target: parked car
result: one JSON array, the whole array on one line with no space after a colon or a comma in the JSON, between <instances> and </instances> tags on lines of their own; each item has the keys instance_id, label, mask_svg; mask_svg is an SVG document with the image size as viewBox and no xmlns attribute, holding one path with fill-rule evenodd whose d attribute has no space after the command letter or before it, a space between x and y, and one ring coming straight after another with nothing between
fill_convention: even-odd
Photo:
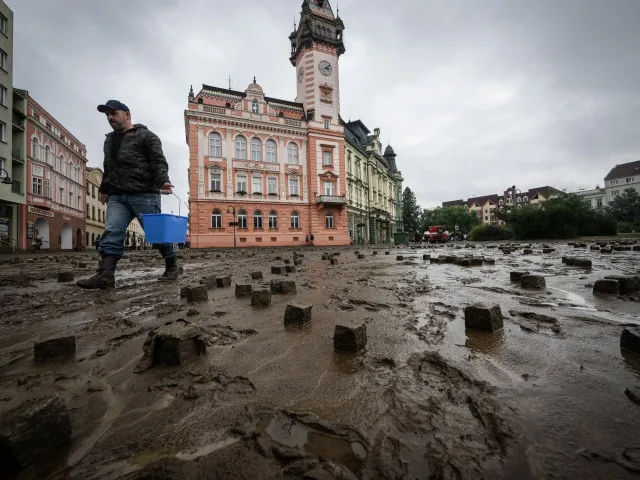
<instances>
[{"instance_id":1,"label":"parked car","mask_svg":"<svg viewBox=\"0 0 640 480\"><path fill-rule=\"evenodd\" d=\"M426 240L430 243L446 243L448 240L447 225L433 225L435 226L430 226L428 231Z\"/></svg>"}]
</instances>

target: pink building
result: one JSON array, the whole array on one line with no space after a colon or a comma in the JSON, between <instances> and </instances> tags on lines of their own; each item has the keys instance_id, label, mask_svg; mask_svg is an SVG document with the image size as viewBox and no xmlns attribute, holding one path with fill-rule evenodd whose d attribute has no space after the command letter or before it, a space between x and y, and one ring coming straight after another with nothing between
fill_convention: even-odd
<instances>
[{"instance_id":1,"label":"pink building","mask_svg":"<svg viewBox=\"0 0 640 480\"><path fill-rule=\"evenodd\" d=\"M27 93L27 205L26 226L27 246L30 247L32 240L37 233L43 241L42 248L50 251L79 249L84 248L85 214L85 205L86 147L31 97Z\"/></svg>"},{"instance_id":2,"label":"pink building","mask_svg":"<svg viewBox=\"0 0 640 480\"><path fill-rule=\"evenodd\" d=\"M289 38L292 46L290 60L295 69L298 96L292 101L268 97L255 79L243 92L206 85L196 94L191 89L185 114L185 130L190 153L189 183L190 187L190 215L189 232L191 247L266 246L305 245L308 239L317 245L349 245L346 203L344 130L340 122L339 69L338 58L345 51L342 34L345 25L333 12L328 0L304 0L299 25Z\"/></svg>"}]
</instances>

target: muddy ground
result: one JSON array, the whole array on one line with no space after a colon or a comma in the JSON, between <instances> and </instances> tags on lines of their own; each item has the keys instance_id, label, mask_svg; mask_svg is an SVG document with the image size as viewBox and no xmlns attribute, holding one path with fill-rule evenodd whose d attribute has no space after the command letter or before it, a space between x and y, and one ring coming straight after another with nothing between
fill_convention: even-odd
<instances>
[{"instance_id":1,"label":"muddy ground","mask_svg":"<svg viewBox=\"0 0 640 480\"><path fill-rule=\"evenodd\" d=\"M624 324L640 324L639 298L592 295L593 282L609 274L640 274L640 251L608 253L569 247L566 242L553 244L555 252L543 255L541 245L533 245L533 255L522 255L522 249L506 255L492 245L408 248L372 247L186 251L180 253L184 274L176 284L156 282L163 269L155 252L131 252L119 265L116 290L94 292L56 281L58 272L72 270L78 278L93 273L96 254L43 255L0 258L0 414L30 397L54 393L62 397L70 411L73 435L68 447L15 476L21 479L356 479L553 479L631 479L640 476L640 407L624 395L625 388L640 389L640 359L620 350L619 339ZM208 354L179 367L156 367L134 374L149 330L182 318L202 329ZM294 295L274 295L271 307L253 309L248 298L235 298L233 283L267 284L273 278L295 279L299 291ZM78 351L74 360L34 364L33 339L76 334ZM495 334L464 330L463 307L478 303L501 306L505 327ZM365 322L369 339L365 351L355 355L333 352L333 332L336 324L355 325ZM179 296L180 288L211 276L231 275L232 288L210 288L208 303L190 304ZM284 327L283 317L286 304L292 301L313 305L313 321L303 327ZM525 269L546 276L547 288L539 291L524 290L509 281L509 271ZM496 264L471 267L427 262L422 256L471 255L496 259ZM292 258L294 250L304 255L303 264L287 276L271 275L270 267ZM593 259L592 270L566 266L560 261L563 254ZM340 252L337 266L321 259L323 253ZM262 270L265 280L250 281L250 271ZM355 249L366 256L358 260Z\"/></svg>"}]
</instances>

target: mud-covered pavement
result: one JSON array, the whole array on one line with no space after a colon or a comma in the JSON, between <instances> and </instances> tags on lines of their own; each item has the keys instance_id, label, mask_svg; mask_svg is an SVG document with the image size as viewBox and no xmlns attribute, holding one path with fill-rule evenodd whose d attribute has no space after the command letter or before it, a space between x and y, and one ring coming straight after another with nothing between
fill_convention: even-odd
<instances>
[{"instance_id":1,"label":"mud-covered pavement","mask_svg":"<svg viewBox=\"0 0 640 480\"><path fill-rule=\"evenodd\" d=\"M533 255L522 255L522 248L506 255L491 245L410 248L389 246L180 252L184 273L177 284L156 282L163 269L154 252L132 252L119 264L116 291L89 292L56 280L60 271L74 270L76 278L92 274L97 262L93 254L0 258L0 415L28 398L57 393L65 402L71 415L72 440L65 449L18 474L2 473L25 479L298 479L466 479L531 478L632 479L640 474L640 407L624 395L625 388L640 390L640 359L619 348L623 324L640 324L640 296L594 296L590 286L606 275L640 275L640 251L606 253L569 247L566 242L550 245L557 250L544 255L540 245L533 245ZM134 374L150 330L181 318L201 328L208 353L178 367L156 367ZM252 308L248 298L235 298L233 283L267 284L274 278L294 279L298 294L273 295L270 307ZM33 339L75 334L78 350L74 360L33 363ZM463 307L477 303L501 305L505 328L495 333L465 331ZM369 344L357 355L333 352L333 332L336 324L353 325L366 323ZM231 275L232 288L210 288L208 303L190 304L180 297L180 287L198 283L202 277ZM284 327L284 308L292 300L313 306L313 321L302 327ZM495 259L495 264L469 267L423 261L424 256L468 255ZM524 290L510 281L509 271L525 270L546 276L546 289ZM294 250L304 255L295 273L271 276L270 267L291 260ZM565 254L593 260L592 270L567 266L560 261ZM321 259L322 253L340 252L337 266ZM262 270L264 280L251 281L250 271ZM358 260L355 249L366 257Z\"/></svg>"}]
</instances>

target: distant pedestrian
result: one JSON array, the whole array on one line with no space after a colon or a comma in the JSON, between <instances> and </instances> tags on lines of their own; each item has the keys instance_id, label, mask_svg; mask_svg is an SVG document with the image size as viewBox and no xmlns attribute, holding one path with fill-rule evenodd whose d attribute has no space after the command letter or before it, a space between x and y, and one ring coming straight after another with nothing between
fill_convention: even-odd
<instances>
[{"instance_id":1,"label":"distant pedestrian","mask_svg":"<svg viewBox=\"0 0 640 480\"><path fill-rule=\"evenodd\" d=\"M168 177L168 165L163 153L160 139L145 126L141 124L132 124L130 110L126 105L116 100L111 100L97 107L99 112L104 113L113 131L106 135L104 146L104 173L102 182L99 188L101 202L107 205L105 230L101 237L98 249L101 256L98 273L90 278L77 281L78 286L90 289L102 289L115 287L115 272L117 264L123 254L127 228L131 221L136 218L142 223L142 214L161 214L161 194L171 194L173 186ZM176 280L179 272L172 244L156 244L165 262L165 271L159 280L168 281Z\"/></svg>"}]
</instances>

